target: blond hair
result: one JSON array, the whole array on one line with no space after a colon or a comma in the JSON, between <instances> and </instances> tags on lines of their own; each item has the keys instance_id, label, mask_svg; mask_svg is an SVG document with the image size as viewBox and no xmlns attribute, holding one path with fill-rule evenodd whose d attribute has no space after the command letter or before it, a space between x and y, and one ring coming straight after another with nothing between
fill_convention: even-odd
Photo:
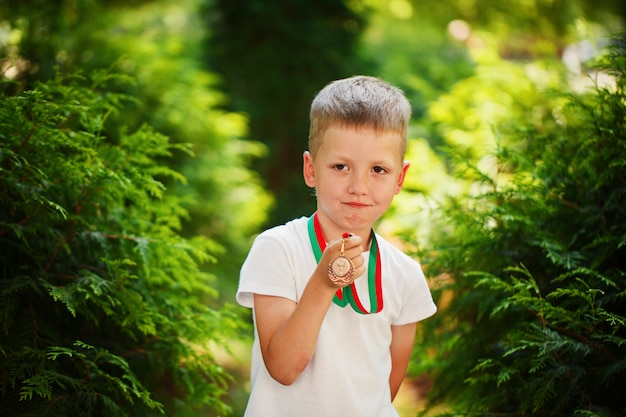
<instances>
[{"instance_id":1,"label":"blond hair","mask_svg":"<svg viewBox=\"0 0 626 417\"><path fill-rule=\"evenodd\" d=\"M401 155L403 159L406 151L407 132L408 124L411 114L411 106L401 90L378 78L369 76L354 76L349 78L334 81L325 86L316 96L311 104L310 117L310 127L308 144L310 153L314 156L321 145L323 134L332 125L357 128L364 127L371 127L380 132L391 131L397 133L402 137Z\"/></svg>"}]
</instances>

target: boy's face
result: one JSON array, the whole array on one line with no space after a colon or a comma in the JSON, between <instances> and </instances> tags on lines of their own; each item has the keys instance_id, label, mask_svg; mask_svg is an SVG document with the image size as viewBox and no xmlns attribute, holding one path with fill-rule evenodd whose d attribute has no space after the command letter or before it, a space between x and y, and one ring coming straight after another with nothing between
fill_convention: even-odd
<instances>
[{"instance_id":1,"label":"boy's face","mask_svg":"<svg viewBox=\"0 0 626 417\"><path fill-rule=\"evenodd\" d=\"M402 138L400 134L392 132L377 133L373 128L332 126L324 134L321 145L314 158L309 152L305 152L303 171L306 184L316 188L318 216L325 227L324 231L327 238L334 238L346 231L367 236L374 222L382 216L390 205L395 195L401 190L409 163L402 160L401 150Z\"/></svg>"}]
</instances>

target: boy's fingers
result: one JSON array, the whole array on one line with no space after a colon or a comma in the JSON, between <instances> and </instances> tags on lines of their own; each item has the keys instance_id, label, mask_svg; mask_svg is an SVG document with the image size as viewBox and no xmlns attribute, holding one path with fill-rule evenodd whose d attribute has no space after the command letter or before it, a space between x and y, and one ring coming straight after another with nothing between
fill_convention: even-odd
<instances>
[{"instance_id":1,"label":"boy's fingers","mask_svg":"<svg viewBox=\"0 0 626 417\"><path fill-rule=\"evenodd\" d=\"M344 248L347 249L355 247L360 245L361 243L361 239L359 236L345 233L342 239L345 243Z\"/></svg>"}]
</instances>

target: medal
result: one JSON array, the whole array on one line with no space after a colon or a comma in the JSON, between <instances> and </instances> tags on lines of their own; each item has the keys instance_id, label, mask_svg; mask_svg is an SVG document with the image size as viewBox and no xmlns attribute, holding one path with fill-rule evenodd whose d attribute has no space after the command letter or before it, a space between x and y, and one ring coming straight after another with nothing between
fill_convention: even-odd
<instances>
[{"instance_id":1,"label":"medal","mask_svg":"<svg viewBox=\"0 0 626 417\"><path fill-rule=\"evenodd\" d=\"M328 269L328 275L330 279L337 287L342 288L351 284L354 280L354 265L350 259L344 256L345 242L348 235L347 233L342 236L342 241L340 255L332 260L329 264Z\"/></svg>"},{"instance_id":2,"label":"medal","mask_svg":"<svg viewBox=\"0 0 626 417\"><path fill-rule=\"evenodd\" d=\"M355 284L353 281L347 286L338 289L333 299L334 303L342 308L349 304L357 313L364 314L374 314L382 311L383 307L382 285L380 253L379 252L375 234L372 229L371 235L372 241L368 265L368 288L370 304L370 312L365 309L359 299ZM316 261L319 262L326 245L322 230L316 212L308 219L308 232L312 248ZM343 249L340 256L334 259L329 266L329 275L333 281L331 272L342 278L350 275L350 270L354 271L347 262L351 263L348 259L343 256Z\"/></svg>"}]
</instances>

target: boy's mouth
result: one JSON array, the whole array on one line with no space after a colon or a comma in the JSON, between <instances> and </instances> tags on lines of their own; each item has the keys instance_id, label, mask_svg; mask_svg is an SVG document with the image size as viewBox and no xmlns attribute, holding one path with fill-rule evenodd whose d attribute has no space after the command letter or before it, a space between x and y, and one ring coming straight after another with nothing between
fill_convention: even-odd
<instances>
[{"instance_id":1,"label":"boy's mouth","mask_svg":"<svg viewBox=\"0 0 626 417\"><path fill-rule=\"evenodd\" d=\"M369 207L369 204L364 203L360 202L348 202L344 204L354 208L360 208Z\"/></svg>"}]
</instances>

